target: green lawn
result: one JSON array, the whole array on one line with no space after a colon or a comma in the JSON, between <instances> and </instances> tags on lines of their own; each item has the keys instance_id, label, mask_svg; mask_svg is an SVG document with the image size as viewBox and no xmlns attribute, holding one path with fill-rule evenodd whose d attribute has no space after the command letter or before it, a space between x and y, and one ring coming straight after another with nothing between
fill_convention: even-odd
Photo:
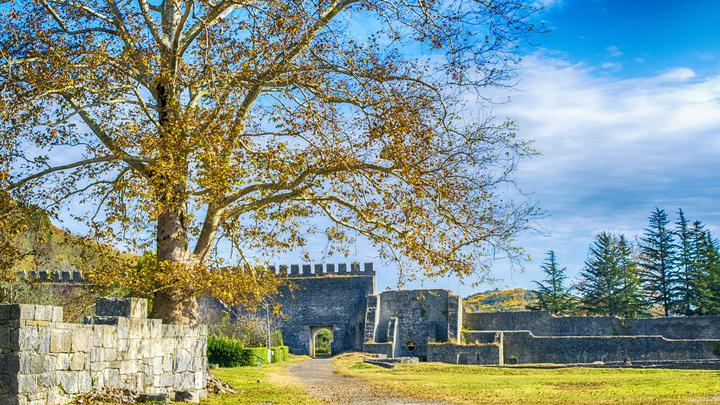
<instances>
[{"instance_id":1,"label":"green lawn","mask_svg":"<svg viewBox=\"0 0 720 405\"><path fill-rule=\"evenodd\" d=\"M260 368L254 367L223 368L211 370L211 373L230 385L239 393L230 395L213 395L203 401L203 404L223 405L248 404L298 404L313 405L321 403L304 393L306 392L287 376L284 371L287 366L293 362L302 361L307 357L299 356L291 356L290 361L264 365Z\"/></svg>"},{"instance_id":2,"label":"green lawn","mask_svg":"<svg viewBox=\"0 0 720 405\"><path fill-rule=\"evenodd\" d=\"M446 401L461 404L521 404L632 403L636 404L695 403L720 403L720 372L701 370L652 370L630 369L567 368L559 369L529 369L513 367L499 368L451 365L436 363L422 363L415 365L402 365L396 369L386 369L362 363L358 355L336 357L335 362L337 370L343 374L359 377L379 385L414 397Z\"/></svg>"}]
</instances>

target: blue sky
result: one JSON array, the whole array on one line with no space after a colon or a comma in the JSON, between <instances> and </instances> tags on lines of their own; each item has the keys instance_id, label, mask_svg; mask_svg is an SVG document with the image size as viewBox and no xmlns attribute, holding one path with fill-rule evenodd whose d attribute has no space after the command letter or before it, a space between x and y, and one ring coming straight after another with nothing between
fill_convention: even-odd
<instances>
[{"instance_id":1,"label":"blue sky","mask_svg":"<svg viewBox=\"0 0 720 405\"><path fill-rule=\"evenodd\" d=\"M539 17L552 31L535 39L536 45L525 47L517 88L507 93L496 93L497 100L511 99L492 108L496 116L517 119L520 137L534 140L542 155L520 165L518 176L520 187L534 193L534 198L548 215L538 223L540 232L522 234L517 242L534 258L522 270L499 261L493 267L497 287L533 287L532 281L543 277L538 268L547 250L555 250L562 265L567 266L571 278L577 277L594 234L603 231L622 232L634 240L646 225L648 215L656 205L673 214L681 207L691 220L699 219L720 235L720 185L717 174L720 168L720 26L715 19L720 13L720 1L677 2L673 1L546 0L547 8ZM413 283L409 286L449 288L463 295L493 286L485 285L474 288L451 278ZM396 281L393 265L384 265L378 281L378 288L393 287ZM358 260L372 259L371 251L360 248Z\"/></svg>"},{"instance_id":2,"label":"blue sky","mask_svg":"<svg viewBox=\"0 0 720 405\"><path fill-rule=\"evenodd\" d=\"M533 287L532 281L543 277L538 268L548 250L555 250L561 264L568 267L571 278L575 278L581 269L593 236L602 231L622 232L634 240L645 226L649 213L657 206L673 213L682 207L690 220L701 219L720 237L720 185L717 174L720 170L720 26L716 20L720 12L720 1L700 0L681 2L665 0L542 0L548 6L537 18L545 22L552 32L534 38L535 46L525 46L516 88L482 95L498 100L491 110L498 117L516 119L521 138L533 139L542 156L521 163L517 178L523 190L533 192L533 197L548 215L537 224L539 232L520 234L518 242L532 257L522 270L505 262L496 262L491 270L497 284L474 287L452 278L412 282L407 287L449 288L463 295L490 288ZM393 288L397 281L396 265L378 262L376 251L361 241L350 248L350 258L327 257L325 262L376 261L379 289ZM469 99L468 117L488 115L487 103ZM307 249L313 258L323 258L325 240L311 240ZM278 263L298 263L300 256L297 252L277 259Z\"/></svg>"}]
</instances>

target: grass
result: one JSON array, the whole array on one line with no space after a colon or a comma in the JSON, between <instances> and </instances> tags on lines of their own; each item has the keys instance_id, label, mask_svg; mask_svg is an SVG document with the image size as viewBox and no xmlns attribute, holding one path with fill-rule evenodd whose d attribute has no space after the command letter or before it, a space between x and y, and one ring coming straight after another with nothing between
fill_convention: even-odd
<instances>
[{"instance_id":1,"label":"grass","mask_svg":"<svg viewBox=\"0 0 720 405\"><path fill-rule=\"evenodd\" d=\"M291 356L290 361L263 365L260 369L254 366L212 369L211 373L225 382L230 384L237 392L237 394L213 395L202 401L203 404L214 405L257 404L289 404L310 405L321 404L319 402L307 394L302 387L285 374L285 368L294 362L303 361L308 357L300 356Z\"/></svg>"},{"instance_id":2,"label":"grass","mask_svg":"<svg viewBox=\"0 0 720 405\"><path fill-rule=\"evenodd\" d=\"M359 355L336 357L334 361L337 370L342 374L358 377L383 387L413 397L462 404L572 404L582 403L603 404L619 403L646 404L695 403L720 402L720 372L712 370L622 369L576 368L546 369L531 369L515 367L496 368L475 366L462 366L437 363L422 363L414 365L401 365L395 369L386 369L362 363Z\"/></svg>"}]
</instances>

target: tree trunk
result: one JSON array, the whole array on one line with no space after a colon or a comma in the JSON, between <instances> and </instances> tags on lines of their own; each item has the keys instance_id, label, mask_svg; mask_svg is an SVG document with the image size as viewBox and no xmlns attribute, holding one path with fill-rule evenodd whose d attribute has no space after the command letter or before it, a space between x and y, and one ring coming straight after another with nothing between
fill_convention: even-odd
<instances>
[{"instance_id":1,"label":"tree trunk","mask_svg":"<svg viewBox=\"0 0 720 405\"><path fill-rule=\"evenodd\" d=\"M175 212L167 211L158 217L157 234L157 256L158 262L166 261L174 263L183 263L190 264L190 255L187 249L187 242L186 225L184 221L184 212L180 210ZM179 324L196 323L199 319L196 300L191 292L178 288L171 288L159 290L155 295L153 301L152 318L162 319L164 323L172 323Z\"/></svg>"}]
</instances>

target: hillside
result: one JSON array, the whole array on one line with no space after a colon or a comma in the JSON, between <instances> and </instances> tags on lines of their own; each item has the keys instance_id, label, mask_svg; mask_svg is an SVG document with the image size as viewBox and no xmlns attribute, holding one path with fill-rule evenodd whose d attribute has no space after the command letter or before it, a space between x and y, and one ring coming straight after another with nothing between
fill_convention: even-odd
<instances>
[{"instance_id":1,"label":"hillside","mask_svg":"<svg viewBox=\"0 0 720 405\"><path fill-rule=\"evenodd\" d=\"M520 288L505 290L495 290L478 293L465 298L464 303L465 310L469 312L488 312L511 311L520 311L527 310L528 306L535 301L535 294L533 291Z\"/></svg>"}]
</instances>

